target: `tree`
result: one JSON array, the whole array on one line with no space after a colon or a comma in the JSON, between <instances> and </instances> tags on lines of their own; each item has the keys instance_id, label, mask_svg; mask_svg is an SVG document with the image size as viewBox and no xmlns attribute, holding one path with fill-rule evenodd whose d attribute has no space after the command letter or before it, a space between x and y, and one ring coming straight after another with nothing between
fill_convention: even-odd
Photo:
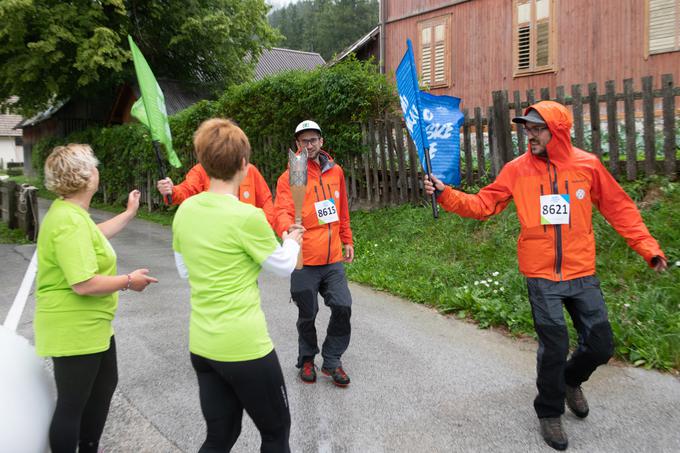
<instances>
[{"instance_id":1,"label":"tree","mask_svg":"<svg viewBox=\"0 0 680 453\"><path fill-rule=\"evenodd\" d=\"M327 60L354 42L378 24L378 0L303 0L297 3L291 4L270 13L269 21L272 26L278 29L285 38L284 46L294 49L318 52Z\"/></svg>"},{"instance_id":2,"label":"tree","mask_svg":"<svg viewBox=\"0 0 680 453\"><path fill-rule=\"evenodd\" d=\"M12 94L20 97L15 109L28 115L76 94L91 96L114 87L122 82L134 80L134 72L126 38L129 33L137 43L157 76L198 83L219 90L248 79L262 50L275 44L280 38L279 33L270 27L266 19L268 7L263 0L166 0L162 2L150 0L77 0L66 2L58 0L1 0L0 6L0 99L7 99Z\"/></svg>"}]
</instances>

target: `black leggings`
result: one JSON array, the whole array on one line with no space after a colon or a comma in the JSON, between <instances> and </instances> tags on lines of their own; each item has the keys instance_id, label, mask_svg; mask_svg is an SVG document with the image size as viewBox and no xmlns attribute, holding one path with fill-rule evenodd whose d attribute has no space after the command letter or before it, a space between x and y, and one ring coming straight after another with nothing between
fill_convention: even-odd
<instances>
[{"instance_id":1,"label":"black leggings","mask_svg":"<svg viewBox=\"0 0 680 453\"><path fill-rule=\"evenodd\" d=\"M79 453L97 452L99 442L109 410L110 403L118 380L115 342L112 336L109 349L98 353L74 356L53 357L55 379L57 390L57 401L49 432L50 445L52 453L73 453L77 449Z\"/></svg>"},{"instance_id":2,"label":"black leggings","mask_svg":"<svg viewBox=\"0 0 680 453\"><path fill-rule=\"evenodd\" d=\"M273 351L259 359L237 362L221 362L208 359L191 353L191 361L198 378L201 408L207 424L207 437L198 453L221 452L230 451L240 434L243 409L247 412L260 432L261 438L261 452L290 453L289 443L290 419L286 389L277 354Z\"/></svg>"}]
</instances>

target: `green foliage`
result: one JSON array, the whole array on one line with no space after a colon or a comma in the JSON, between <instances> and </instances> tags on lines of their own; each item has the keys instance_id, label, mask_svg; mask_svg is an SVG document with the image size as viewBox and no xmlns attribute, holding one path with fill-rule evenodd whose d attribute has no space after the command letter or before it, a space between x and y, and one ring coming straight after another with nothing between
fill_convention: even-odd
<instances>
[{"instance_id":1,"label":"green foliage","mask_svg":"<svg viewBox=\"0 0 680 453\"><path fill-rule=\"evenodd\" d=\"M19 229L10 229L5 222L0 221L0 244L30 244L31 242L26 237L24 233Z\"/></svg>"},{"instance_id":2,"label":"green foliage","mask_svg":"<svg viewBox=\"0 0 680 453\"><path fill-rule=\"evenodd\" d=\"M436 307L443 312L474 319L482 327L501 326L518 335L535 335L524 277L518 272L516 254L516 239L520 229L512 203L504 212L484 222L462 218L444 211L439 220L433 221L430 208L404 206L368 212L355 212L352 217L356 256L354 263L348 266L348 276L353 280ZM676 208L680 202L680 185L657 178L623 185L628 193L638 202L649 230L659 242L669 258L670 271L662 274L655 274L598 213L594 217L594 227L597 243L597 269L607 303L615 339L617 355L639 366L664 369L680 369L680 268L676 262L680 256L680 211ZM572 346L576 343L576 332L570 326Z\"/></svg>"},{"instance_id":3,"label":"green foliage","mask_svg":"<svg viewBox=\"0 0 680 453\"><path fill-rule=\"evenodd\" d=\"M266 15L269 8L263 0L171 0L160 2L149 0L81 0L66 2L55 0L2 0L0 6L0 100L8 99L12 95L20 96L15 108L27 116L76 94L92 97L111 89L122 82L134 80L134 72L126 38L129 33L138 44L157 76L211 85L223 90L227 85L247 80L262 49L276 43L281 37L267 22Z\"/></svg>"},{"instance_id":4,"label":"green foliage","mask_svg":"<svg viewBox=\"0 0 680 453\"><path fill-rule=\"evenodd\" d=\"M304 0L273 11L269 14L269 21L272 26L277 28L285 38L283 45L288 48L300 50L318 52L327 60L348 46L367 33L378 24L378 0Z\"/></svg>"},{"instance_id":5,"label":"green foliage","mask_svg":"<svg viewBox=\"0 0 680 453\"><path fill-rule=\"evenodd\" d=\"M378 74L373 63L351 59L330 67L322 67L312 71L289 71L258 81L233 87L218 101L217 114L235 119L252 140L258 141L269 138L274 140L274 145L293 146L293 132L297 124L304 119L314 119L322 129L325 143L324 148L330 151L333 156L339 159L362 152L360 121L381 115L394 101L393 88L382 75Z\"/></svg>"},{"instance_id":6,"label":"green foliage","mask_svg":"<svg viewBox=\"0 0 680 453\"><path fill-rule=\"evenodd\" d=\"M279 146L293 146L293 132L297 123L307 118L314 118L323 128L326 147L336 157L342 158L362 151L360 121L383 111L394 100L391 87L383 76L377 73L373 65L352 60L331 67L322 67L310 72L294 71L233 87L217 102L202 101L169 118L173 139L173 145L183 165L180 169L169 168L169 176L176 182L183 180L186 173L195 163L192 136L202 120L217 116L234 118L247 133L253 145L252 161L259 167L267 166L270 184L284 170L287 161ZM95 200L114 203L118 200L124 200L131 189L145 184L148 173L157 180L157 165L148 131L138 123L104 128L92 128L72 134L64 139L51 138L39 141L33 148L33 165L41 173L45 159L54 146L73 142L90 144L101 163L100 172L101 189Z\"/></svg>"}]
</instances>

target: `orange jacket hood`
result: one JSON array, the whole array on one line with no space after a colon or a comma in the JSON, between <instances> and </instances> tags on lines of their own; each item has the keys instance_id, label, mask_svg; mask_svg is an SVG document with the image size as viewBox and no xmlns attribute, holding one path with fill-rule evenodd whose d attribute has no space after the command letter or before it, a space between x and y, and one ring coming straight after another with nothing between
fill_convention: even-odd
<instances>
[{"instance_id":1,"label":"orange jacket hood","mask_svg":"<svg viewBox=\"0 0 680 453\"><path fill-rule=\"evenodd\" d=\"M573 122L573 118L571 113L566 107L559 103L554 101L541 101L525 109L525 116L530 110L535 110L539 113L546 123L551 133L552 138L547 145L547 156L550 162L555 165L558 169L564 166L569 160L572 153L572 146L570 133ZM545 166L545 159L538 156L534 156L531 152L531 146L527 142L527 152L531 157L535 164Z\"/></svg>"}]
</instances>

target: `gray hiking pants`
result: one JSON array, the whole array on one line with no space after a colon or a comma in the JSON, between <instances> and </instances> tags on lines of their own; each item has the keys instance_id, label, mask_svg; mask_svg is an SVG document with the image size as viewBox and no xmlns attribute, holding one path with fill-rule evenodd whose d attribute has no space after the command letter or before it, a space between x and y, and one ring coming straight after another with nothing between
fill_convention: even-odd
<instances>
[{"instance_id":1,"label":"gray hiking pants","mask_svg":"<svg viewBox=\"0 0 680 453\"><path fill-rule=\"evenodd\" d=\"M558 282L539 278L527 278L528 291L535 328L539 341L537 357L537 381L538 395L533 403L539 418L550 417L557 417L564 413L565 385L575 387L586 381L599 365L607 363L613 353L613 336L599 280L594 275L571 280ZM578 333L578 345L568 361L569 343L568 332L562 306L566 308Z\"/></svg>"},{"instance_id":2,"label":"gray hiking pants","mask_svg":"<svg viewBox=\"0 0 680 453\"><path fill-rule=\"evenodd\" d=\"M299 314L297 322L299 353L297 364L298 369L306 361L311 361L319 351L315 323L315 319L319 309L318 302L318 293L322 296L325 304L332 310L325 340L322 347L323 367L333 369L341 365L341 356L346 350L350 341L351 327L350 322L352 301L346 277L343 263L340 262L321 266L305 266L299 270L295 270L291 276L291 295L299 310Z\"/></svg>"}]
</instances>

